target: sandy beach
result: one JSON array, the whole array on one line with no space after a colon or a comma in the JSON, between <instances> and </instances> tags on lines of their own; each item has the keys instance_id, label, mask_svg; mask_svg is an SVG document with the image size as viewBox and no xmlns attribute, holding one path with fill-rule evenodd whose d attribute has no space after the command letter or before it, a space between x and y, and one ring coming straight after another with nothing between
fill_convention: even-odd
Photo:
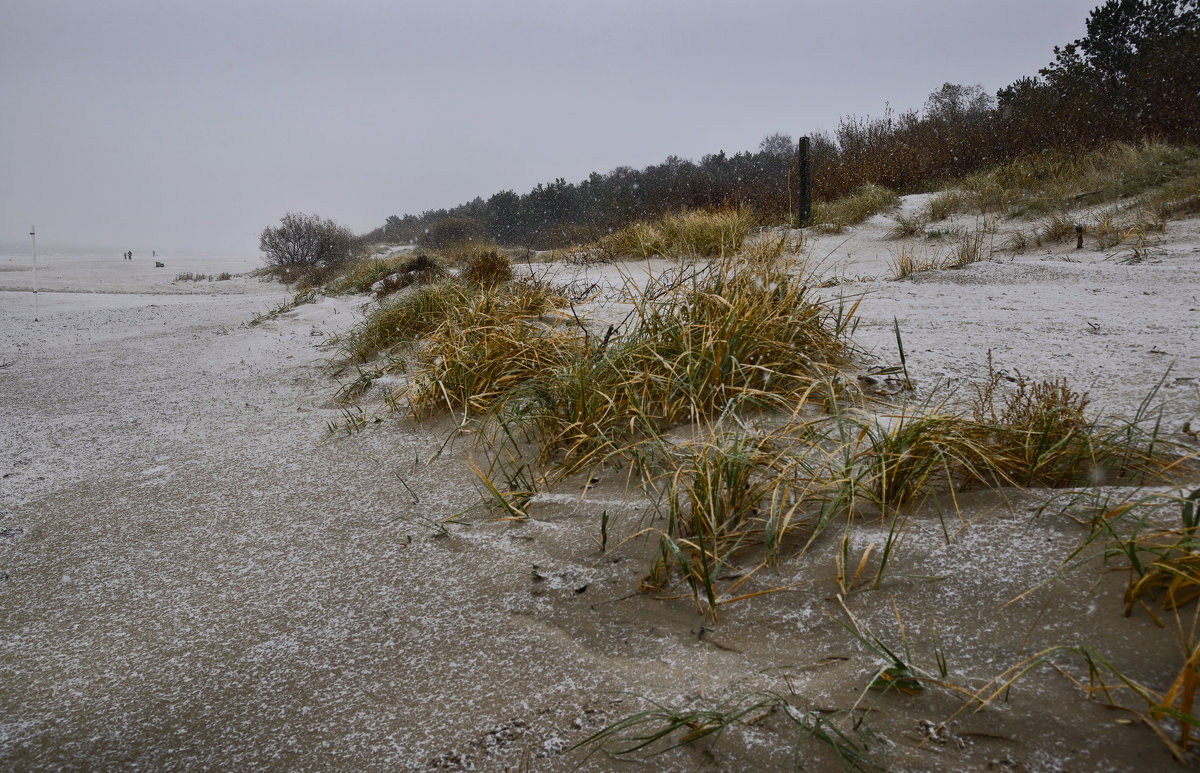
<instances>
[{"instance_id":1,"label":"sandy beach","mask_svg":"<svg viewBox=\"0 0 1200 773\"><path fill-rule=\"evenodd\" d=\"M915 515L886 582L837 600L835 539L757 576L753 590L783 589L723 608L716 624L700 618L691 600L638 592L655 543L639 539L604 554L598 549L598 514L607 513L619 538L650 522L650 503L616 471L536 496L524 523L499 521L480 510L449 526L441 522L480 501L469 463L471 437L455 439L450 418L416 424L368 392L361 405L376 422L352 436L329 430L341 420L330 342L360 319L369 298L322 298L254 326L247 323L289 298L288 288L248 276L258 257L164 260L58 256L41 258L35 323L29 256L0 256L0 728L0 766L7 769L542 770L830 770L840 765L829 744L798 739L788 712L831 717L870 745L873 761L891 770L1121 771L1177 768L1157 733L1045 666L1018 682L1004 699L974 713L951 688L881 695L866 688L881 661L840 624L850 612L863 628L932 673L944 656L947 682L972 691L1024 658L1051 646L1088 644L1130 677L1165 691L1183 663L1174 629L1192 625L1191 606L1159 628L1146 613L1123 616L1125 575L1099 563L1055 577L1088 530L1047 503L1054 491L968 492L949 524L930 508ZM1173 221L1137 256L1060 244L897 281L887 278L901 242L887 238L897 212L839 234L811 238L805 249L830 281L822 292L864 298L859 310L860 368L898 363L895 327L899 326L918 400L966 389L986 376L989 350L996 368L1035 379L1065 379L1090 394L1093 414L1130 417L1158 382L1163 437L1193 451L1200 400L1200 219ZM789 703L719 738L639 761L571 747L617 719L653 707L717 707L769 690ZM556 277L617 285L647 266L555 266ZM869 522L852 534L856 556L887 530ZM237 275L226 281L175 281L179 272ZM590 311L597 317L617 313L606 295ZM1061 660L1064 671L1086 681L1083 663ZM906 196L901 213L923 205Z\"/></svg>"}]
</instances>

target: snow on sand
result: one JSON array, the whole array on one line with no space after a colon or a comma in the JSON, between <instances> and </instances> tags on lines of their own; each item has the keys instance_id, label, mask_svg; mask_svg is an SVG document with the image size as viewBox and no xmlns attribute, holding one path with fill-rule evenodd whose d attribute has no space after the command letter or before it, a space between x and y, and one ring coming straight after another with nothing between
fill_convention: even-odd
<instances>
[{"instance_id":1,"label":"snow on sand","mask_svg":"<svg viewBox=\"0 0 1200 773\"><path fill-rule=\"evenodd\" d=\"M246 272L253 261L148 266L143 259L45 260L37 323L32 322L31 277L18 256L0 259L0 673L0 762L6 768L424 769L434 767L572 769L582 755L562 750L618 716L646 708L625 691L683 703L771 688L812 709L849 709L880 663L832 621L832 560L826 552L783 564L773 578L795 588L733 606L706 632L687 599L659 600L634 592L646 565L643 544L601 558L595 544L599 510L630 531L647 507L615 474L584 495L539 497L522 525L476 520L441 537L436 522L476 502L463 442L438 453L448 425L415 426L394 416L353 437L327 435L340 413L327 371L328 341L355 321L364 299L323 300L252 328L244 324L287 298L287 289L244 276L225 282L173 283L176 273ZM1179 429L1200 403L1200 229L1196 220L1175 223L1139 264L1068 247L886 282L897 243L882 238L891 224L883 216L846 235L821 237L810 250L848 280L826 292L868 293L856 337L877 363L896 364L895 318L918 386L979 379L990 348L997 366L1036 379L1064 376L1092 393L1094 405L1127 416L1172 366L1162 389L1171 439L1191 442ZM1082 535L1066 518L1030 520L1045 491L1003 499L980 493L964 500L967 524L946 543L937 520L918 520L882 592L859 592L846 601L857 617L888 641L899 641L889 598L895 596L915 658L929 670L940 647L953 679L976 686L1040 647L1088 641L1139 678L1165 688L1179 657L1171 640L1143 616L1121 617L1120 576L1077 575L1008 607L1004 603L1046 578ZM1052 671L1015 688L1008 702L954 723L955 741L914 747L923 721L941 722L959 706L948 694L888 695L872 714L872 726L897 745L888 754L897 769L978 769L996 761L1026 769L1168 767L1169 755L1148 728L1124 725ZM655 759L666 769L781 768L791 763L786 725L775 718L723 739L710 757L689 748ZM599 754L588 765L609 769L619 763ZM811 742L803 754L834 763Z\"/></svg>"}]
</instances>

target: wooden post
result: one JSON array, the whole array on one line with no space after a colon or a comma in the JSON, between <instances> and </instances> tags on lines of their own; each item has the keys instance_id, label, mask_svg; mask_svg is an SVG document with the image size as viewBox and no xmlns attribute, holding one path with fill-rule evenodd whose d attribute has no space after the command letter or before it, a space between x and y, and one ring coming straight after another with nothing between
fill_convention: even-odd
<instances>
[{"instance_id":1,"label":"wooden post","mask_svg":"<svg viewBox=\"0 0 1200 773\"><path fill-rule=\"evenodd\" d=\"M1075 229L1077 236L1077 249L1082 249L1083 245L1083 239L1084 227L1079 224L1075 225Z\"/></svg>"},{"instance_id":2,"label":"wooden post","mask_svg":"<svg viewBox=\"0 0 1200 773\"><path fill-rule=\"evenodd\" d=\"M809 154L810 142L809 136L799 138L798 153L799 177L798 182L798 199L796 215L796 227L802 227L808 225L811 215L811 171Z\"/></svg>"},{"instance_id":3,"label":"wooden post","mask_svg":"<svg viewBox=\"0 0 1200 773\"><path fill-rule=\"evenodd\" d=\"M34 317L34 322L38 322L38 291L37 268L36 237L35 226L31 226L30 232L32 249L33 275Z\"/></svg>"}]
</instances>

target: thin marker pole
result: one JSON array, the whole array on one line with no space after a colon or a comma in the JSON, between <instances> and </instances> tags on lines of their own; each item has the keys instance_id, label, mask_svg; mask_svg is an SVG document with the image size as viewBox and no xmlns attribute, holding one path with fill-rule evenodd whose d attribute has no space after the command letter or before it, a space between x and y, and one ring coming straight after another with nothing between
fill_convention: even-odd
<instances>
[{"instance_id":1,"label":"thin marker pole","mask_svg":"<svg viewBox=\"0 0 1200 773\"><path fill-rule=\"evenodd\" d=\"M35 308L35 314L34 321L38 322L38 294L37 271L37 264L36 241L35 227L31 226L30 234L32 243L33 273L33 289Z\"/></svg>"}]
</instances>

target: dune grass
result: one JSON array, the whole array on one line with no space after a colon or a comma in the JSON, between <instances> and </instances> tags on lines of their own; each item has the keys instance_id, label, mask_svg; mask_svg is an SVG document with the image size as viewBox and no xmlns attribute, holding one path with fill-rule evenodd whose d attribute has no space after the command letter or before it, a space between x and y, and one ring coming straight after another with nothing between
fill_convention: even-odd
<instances>
[{"instance_id":1,"label":"dune grass","mask_svg":"<svg viewBox=\"0 0 1200 773\"><path fill-rule=\"evenodd\" d=\"M469 414L483 413L511 390L539 376L544 370L561 367L583 355L583 342L566 315L548 316L537 303L537 299L522 292L516 297L496 290L493 285L465 309L457 309L426 335L415 353L422 365L409 396L412 409L417 414L462 410Z\"/></svg>"},{"instance_id":2,"label":"dune grass","mask_svg":"<svg viewBox=\"0 0 1200 773\"><path fill-rule=\"evenodd\" d=\"M507 255L495 249L481 249L471 254L468 258L466 264L460 273L460 278L466 281L481 285L489 286L512 280L514 276L511 261Z\"/></svg>"},{"instance_id":3,"label":"dune grass","mask_svg":"<svg viewBox=\"0 0 1200 773\"><path fill-rule=\"evenodd\" d=\"M629 257L648 259L653 257L684 258L708 257L733 254L740 250L757 220L752 210L745 208L728 208L713 211L701 210L684 210L666 215L656 221L640 221L604 237L590 249L605 259L612 260Z\"/></svg>"},{"instance_id":4,"label":"dune grass","mask_svg":"<svg viewBox=\"0 0 1200 773\"><path fill-rule=\"evenodd\" d=\"M384 281L386 285L384 295L414 284L427 284L446 277L446 272L438 258L432 252L420 251L382 257L374 257L358 261L346 271L325 285L322 291L332 296L369 292L377 282Z\"/></svg>"},{"instance_id":5,"label":"dune grass","mask_svg":"<svg viewBox=\"0 0 1200 773\"><path fill-rule=\"evenodd\" d=\"M998 389L1002 377L991 368L965 413L942 405L871 405L854 388L855 347L850 337L858 305L815 294L819 282L781 242L717 255L628 290L634 311L620 330L590 331L561 294L540 282L514 280L503 255L476 257L460 277L415 287L385 302L342 341L343 363L364 363L385 354L396 358L386 366L361 368L353 385L373 383L388 367L406 371L406 387L391 402L419 418L448 413L476 432L475 478L494 513L505 520L527 519L532 495L572 474L607 467L628 468L655 510L632 529L654 541L642 588L657 595L691 597L699 614L712 621L724 607L768 593L761 570L818 545L837 548L830 580L843 594L887 580L915 512L938 495L976 488L1038 488L1162 483L1184 468L1178 453L1161 438L1149 395L1132 420L1092 416L1087 395L1063 380L1029 380L1018 374L1014 388ZM1094 532L1107 557L1129 562L1128 611L1158 605L1172 611L1200 597L1195 493L1178 529L1151 529L1133 520L1134 505L1096 517ZM621 719L582 744L623 754L717 736L774 703L760 695L747 702L685 711L652 709ZM1188 641L1178 682L1166 691L1137 693L1147 699L1144 718L1170 716L1191 724L1200 648ZM916 689L928 679L892 654L870 683L875 686ZM836 725L808 724L800 729L859 764L869 764ZM852 534L863 523L883 525L883 544L851 554ZM1039 664L1070 650L1101 670L1108 666L1086 647L1045 652ZM960 251L979 254L983 229L964 235ZM1012 684L1032 659L1002 674L993 686ZM347 408L347 427L366 424L364 414ZM603 546L609 543L607 513L599 515ZM972 261L951 253L937 267ZM1173 746L1186 751L1187 733ZM995 699L980 690L978 703Z\"/></svg>"},{"instance_id":6,"label":"dune grass","mask_svg":"<svg viewBox=\"0 0 1200 773\"><path fill-rule=\"evenodd\" d=\"M490 317L497 321L537 317L555 308L558 298L551 289L537 284L513 282L484 286L462 281L442 281L434 284L415 287L407 294L385 303L370 313L338 342L341 346L340 361L344 364L360 363L431 335L443 325L462 324L463 318L479 320Z\"/></svg>"},{"instance_id":7,"label":"dune grass","mask_svg":"<svg viewBox=\"0 0 1200 773\"><path fill-rule=\"evenodd\" d=\"M927 215L930 222L939 222L944 220L952 214L962 210L966 201L966 193L957 189L952 189L938 193L931 197L927 204Z\"/></svg>"},{"instance_id":8,"label":"dune grass","mask_svg":"<svg viewBox=\"0 0 1200 773\"><path fill-rule=\"evenodd\" d=\"M293 294L291 298L285 300L264 314L255 313L248 325L255 326L276 318L297 308L302 305L316 302L318 292L310 289Z\"/></svg>"},{"instance_id":9,"label":"dune grass","mask_svg":"<svg viewBox=\"0 0 1200 773\"><path fill-rule=\"evenodd\" d=\"M743 581L790 550L812 544L832 523L884 517L890 532L872 573L878 587L900 542L905 518L931 495L975 487L1054 486L1147 479L1170 463L1154 429L1144 429L1148 414L1129 422L1104 422L1086 415L1087 397L1063 382L1018 380L1015 390L997 399L998 373L979 388L971 417L925 405L894 412L869 407L846 372L855 359L849 332L858 306L814 295L815 280L783 244L766 243L630 288L633 309L626 329L599 337L565 307L567 301L542 283L506 279L505 261L490 256L476 281L458 279L412 288L368 316L342 343L346 365L390 353L407 373L406 387L391 400L419 417L447 413L477 419L486 460L476 473L490 500L510 517L518 517L532 491L574 473L606 466L630 466L664 518L650 530L660 543L644 584L668 593L682 582L703 614L714 617L719 606L744 598ZM844 588L854 583L861 571L846 554L837 575ZM742 417L776 414L774 429L751 430ZM360 370L360 380L378 378L379 370Z\"/></svg>"},{"instance_id":10,"label":"dune grass","mask_svg":"<svg viewBox=\"0 0 1200 773\"><path fill-rule=\"evenodd\" d=\"M643 698L651 707L624 717L570 747L588 749L581 764L601 750L617 758L630 757L638 753L657 754L705 739L717 743L723 735L754 724L773 714L784 718L790 731L795 734L794 749L797 761L806 741L814 741L824 746L843 770L875 771L885 769L859 733L842 729L839 725L842 712L821 713L802 710L792 705L784 695L769 691L757 691L707 706L697 705L685 708L676 708Z\"/></svg>"},{"instance_id":11,"label":"dune grass","mask_svg":"<svg viewBox=\"0 0 1200 773\"><path fill-rule=\"evenodd\" d=\"M1059 151L1028 155L1006 164L968 176L954 190L935 197L930 203L931 219L939 221L952 212L975 211L980 213L999 212L1015 216L1060 213L1081 205L1092 205L1140 195L1152 191L1148 198L1169 210L1180 211L1195 206L1200 180L1200 149L1176 147L1154 142L1140 144L1117 143L1095 151L1073 154Z\"/></svg>"},{"instance_id":12,"label":"dune grass","mask_svg":"<svg viewBox=\"0 0 1200 773\"><path fill-rule=\"evenodd\" d=\"M928 250L918 251L907 246L902 246L889 262L890 273L888 278L894 280L906 279L921 272L957 269L961 269L978 262L989 259L992 252L990 248L985 249L986 232L982 230L967 231L944 253Z\"/></svg>"},{"instance_id":13,"label":"dune grass","mask_svg":"<svg viewBox=\"0 0 1200 773\"><path fill-rule=\"evenodd\" d=\"M833 408L830 414L791 421L767 433L752 435L712 431L684 444L674 443L655 460L661 473L650 482L667 525L660 533L660 549L648 576L648 585L665 589L684 581L704 615L715 615L718 606L746 598L738 589L750 575L779 557L782 544L801 551L834 522L852 524L862 518L883 518L888 534L875 562L873 587L878 587L901 541L908 517L933 496L976 488L1031 487L1051 488L1098 483L1144 484L1167 479L1180 457L1158 436L1157 419L1146 410L1131 420L1086 417L1086 397L1061 382L1021 382L993 414L970 417L927 406L888 416L856 407ZM837 568L838 582L847 590L862 574L865 555L856 571L847 553ZM715 578L731 574L739 579L722 585Z\"/></svg>"},{"instance_id":14,"label":"dune grass","mask_svg":"<svg viewBox=\"0 0 1200 773\"><path fill-rule=\"evenodd\" d=\"M920 253L906 247L901 247L899 252L895 254L889 262L890 273L889 278L893 280L902 280L921 272L941 270L948 268L949 260L943 255L927 251Z\"/></svg>"},{"instance_id":15,"label":"dune grass","mask_svg":"<svg viewBox=\"0 0 1200 773\"><path fill-rule=\"evenodd\" d=\"M729 410L783 410L821 396L816 387L850 361L847 331L855 310L817 298L802 268L769 245L747 255L719 259L678 281L659 280L635 291L632 330L563 367L545 372L513 393L503 415L532 431L568 472L602 460L608 455L623 455L625 447L684 423L705 421Z\"/></svg>"},{"instance_id":16,"label":"dune grass","mask_svg":"<svg viewBox=\"0 0 1200 773\"><path fill-rule=\"evenodd\" d=\"M1178 500L1182 511L1179 527L1159 528L1140 533L1136 532L1126 539L1116 538L1117 546L1109 552L1117 552L1130 558L1130 574L1125 596L1127 617L1139 604L1149 611L1146 601L1158 600L1161 611L1172 612L1200 599L1200 535L1197 534L1200 497L1200 488Z\"/></svg>"},{"instance_id":17,"label":"dune grass","mask_svg":"<svg viewBox=\"0 0 1200 773\"><path fill-rule=\"evenodd\" d=\"M828 233L841 233L845 228L862 222L873 215L899 205L899 196L893 191L878 185L868 184L859 188L853 194L826 202L820 201L815 203L811 220L821 232Z\"/></svg>"},{"instance_id":18,"label":"dune grass","mask_svg":"<svg viewBox=\"0 0 1200 773\"><path fill-rule=\"evenodd\" d=\"M896 224L889 233L889 238L898 239L911 237L923 234L926 226L929 222L929 218L924 214L918 212L907 215L898 213L895 217Z\"/></svg>"}]
</instances>

